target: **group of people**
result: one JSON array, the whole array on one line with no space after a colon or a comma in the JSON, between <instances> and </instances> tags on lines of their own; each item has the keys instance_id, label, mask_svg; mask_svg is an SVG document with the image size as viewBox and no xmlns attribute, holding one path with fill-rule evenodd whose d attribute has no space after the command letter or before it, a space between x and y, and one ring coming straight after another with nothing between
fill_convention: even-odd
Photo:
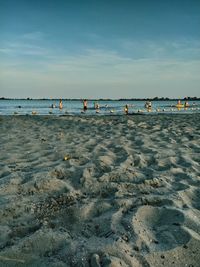
<instances>
[{"instance_id":1,"label":"group of people","mask_svg":"<svg viewBox=\"0 0 200 267\"><path fill-rule=\"evenodd\" d=\"M181 103L181 100L178 100L177 105L176 104L177 108L185 107L183 108L188 108L189 106L188 100L187 102L186 100L184 104Z\"/></svg>"},{"instance_id":2,"label":"group of people","mask_svg":"<svg viewBox=\"0 0 200 267\"><path fill-rule=\"evenodd\" d=\"M59 104L59 109L62 109L63 107L62 99L60 99ZM51 107L52 108L56 108L56 104L52 104Z\"/></svg>"},{"instance_id":3,"label":"group of people","mask_svg":"<svg viewBox=\"0 0 200 267\"><path fill-rule=\"evenodd\" d=\"M83 101L83 111L85 112L88 108L87 100L85 98ZM62 99L60 99L59 104L59 109L62 110L63 108L63 104ZM51 108L56 108L56 106L57 105L53 104L52 103Z\"/></svg>"},{"instance_id":4,"label":"group of people","mask_svg":"<svg viewBox=\"0 0 200 267\"><path fill-rule=\"evenodd\" d=\"M84 99L83 102L83 112L86 112L88 108L88 103L86 99ZM100 104L99 106L98 102L95 102L94 104L94 108L96 111L96 113L99 113L100 109Z\"/></svg>"},{"instance_id":5,"label":"group of people","mask_svg":"<svg viewBox=\"0 0 200 267\"><path fill-rule=\"evenodd\" d=\"M186 100L184 104L183 105L179 99L176 106L178 108L185 107L183 108L188 108L189 106L189 104ZM87 99L85 99L81 102L83 103L83 108L82 112L85 113L87 111L88 107L88 103ZM145 105L143 106L148 110L146 111L151 111L152 107L152 105L151 101L146 101ZM94 108L96 111L96 113L99 113L100 111L100 106L98 102L95 102L94 104ZM129 114L129 107L127 103L124 108L124 112L125 114ZM62 110L63 108L63 104L62 99L60 99L59 104L59 109ZM51 108L55 108L57 106L54 104L52 104Z\"/></svg>"},{"instance_id":6,"label":"group of people","mask_svg":"<svg viewBox=\"0 0 200 267\"><path fill-rule=\"evenodd\" d=\"M88 108L88 103L87 99L84 99L83 102L83 108L82 112L86 112ZM96 113L99 113L100 111L100 106L98 102L95 102L94 104L94 108L96 111ZM63 108L63 104L62 99L60 99L59 104L59 109L62 110ZM124 108L124 113L127 114L128 114L128 105L126 104ZM53 104L52 103L51 108L55 108L56 106L57 105Z\"/></svg>"},{"instance_id":7,"label":"group of people","mask_svg":"<svg viewBox=\"0 0 200 267\"><path fill-rule=\"evenodd\" d=\"M81 112L86 112L88 108L88 103L86 99L84 99L83 102L83 111ZM99 113L100 111L100 106L98 102L95 102L94 104L94 108L96 111L96 113ZM128 105L126 104L124 108L124 113L127 114L129 113ZM59 105L59 109L62 110L63 106L62 98L61 100L60 98ZM57 106L54 104L52 104L51 108L55 108Z\"/></svg>"},{"instance_id":8,"label":"group of people","mask_svg":"<svg viewBox=\"0 0 200 267\"><path fill-rule=\"evenodd\" d=\"M87 101L85 98L83 101L83 111L85 112L88 108L87 104L88 106ZM60 99L59 104L59 109L61 110L63 108L63 104L62 99Z\"/></svg>"},{"instance_id":9,"label":"group of people","mask_svg":"<svg viewBox=\"0 0 200 267\"><path fill-rule=\"evenodd\" d=\"M83 101L83 111L85 112L86 111L88 107L87 105L87 101L85 98ZM63 108L63 104L62 99L60 99L59 104L59 109L62 110ZM56 108L56 106L57 105L53 104L52 103L51 108Z\"/></svg>"}]
</instances>

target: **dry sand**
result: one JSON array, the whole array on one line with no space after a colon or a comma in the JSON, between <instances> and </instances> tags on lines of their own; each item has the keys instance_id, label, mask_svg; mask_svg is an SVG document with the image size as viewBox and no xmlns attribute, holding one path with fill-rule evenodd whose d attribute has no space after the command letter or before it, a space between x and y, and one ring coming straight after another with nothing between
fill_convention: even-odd
<instances>
[{"instance_id":1,"label":"dry sand","mask_svg":"<svg viewBox=\"0 0 200 267\"><path fill-rule=\"evenodd\" d=\"M0 116L0 245L0 266L64 267L68 266L107 267L158 267L162 266L189 267L200 267L200 113L191 115L171 115L84 117Z\"/></svg>"}]
</instances>

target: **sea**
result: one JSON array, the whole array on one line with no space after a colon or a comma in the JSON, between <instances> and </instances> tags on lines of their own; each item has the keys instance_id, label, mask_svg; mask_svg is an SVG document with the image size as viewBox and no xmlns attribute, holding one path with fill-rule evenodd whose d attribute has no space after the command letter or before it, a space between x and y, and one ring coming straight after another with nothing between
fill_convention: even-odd
<instances>
[{"instance_id":1,"label":"sea","mask_svg":"<svg viewBox=\"0 0 200 267\"><path fill-rule=\"evenodd\" d=\"M173 100L165 101L151 101L152 107L150 111L145 108L145 101L133 100L88 100L88 108L86 112L83 111L83 100L68 100L62 99L63 107L60 111L59 106L59 99L0 99L0 115L58 115L56 116L65 115L95 115L99 116L104 115L123 115L125 105L128 105L129 114L155 114L166 113L173 114L180 113L184 114L191 113L200 113L200 100L192 101L188 101L189 107L187 108L176 108L177 101ZM95 108L95 105L98 103L99 107L98 112Z\"/></svg>"}]
</instances>

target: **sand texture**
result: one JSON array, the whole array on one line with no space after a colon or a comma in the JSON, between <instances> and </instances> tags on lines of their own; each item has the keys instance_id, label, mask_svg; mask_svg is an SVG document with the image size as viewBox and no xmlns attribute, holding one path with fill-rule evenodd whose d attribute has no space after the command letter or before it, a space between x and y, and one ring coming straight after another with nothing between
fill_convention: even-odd
<instances>
[{"instance_id":1,"label":"sand texture","mask_svg":"<svg viewBox=\"0 0 200 267\"><path fill-rule=\"evenodd\" d=\"M105 116L100 117L74 116L51 117L45 116L0 116L0 266L33 267L64 267L68 266L79 267L172 267L200 267L200 114L183 115Z\"/></svg>"}]
</instances>

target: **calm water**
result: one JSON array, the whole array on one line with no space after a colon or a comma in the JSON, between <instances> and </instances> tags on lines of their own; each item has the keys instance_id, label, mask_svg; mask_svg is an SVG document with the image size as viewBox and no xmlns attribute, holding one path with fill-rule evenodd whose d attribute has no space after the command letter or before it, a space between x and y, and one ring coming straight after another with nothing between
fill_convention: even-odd
<instances>
[{"instance_id":1,"label":"calm water","mask_svg":"<svg viewBox=\"0 0 200 267\"><path fill-rule=\"evenodd\" d=\"M59 111L59 100L0 100L0 115L24 115L28 114L49 115L62 115L66 114L73 115L80 114L84 115L82 112L83 106L82 101L78 100L63 100L63 109ZM95 101L88 101L88 109L85 114L89 115L98 115L120 114L124 114L123 110L125 105L128 104L129 108L129 113L136 112L140 111L146 114L159 113L200 113L200 101L189 101L189 107L186 111L183 107L179 111L176 107L176 101L152 101L152 111L148 112L144 107L145 101L116 101L114 100L110 101L102 100L97 102L100 106L100 112L97 114L94 106ZM51 108L52 105L56 106L55 108Z\"/></svg>"}]
</instances>

